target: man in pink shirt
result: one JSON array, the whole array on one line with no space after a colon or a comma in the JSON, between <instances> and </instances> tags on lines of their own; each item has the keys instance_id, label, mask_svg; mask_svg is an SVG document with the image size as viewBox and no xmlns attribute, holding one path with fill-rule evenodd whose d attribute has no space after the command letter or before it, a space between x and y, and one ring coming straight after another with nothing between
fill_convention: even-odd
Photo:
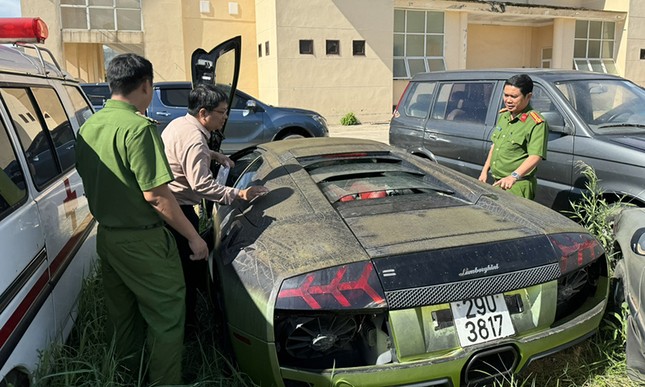
<instances>
[{"instance_id":1,"label":"man in pink shirt","mask_svg":"<svg viewBox=\"0 0 645 387\"><path fill-rule=\"evenodd\" d=\"M165 153L175 179L168 184L170 188L185 215L198 231L199 219L193 207L204 199L228 205L237 199L249 201L268 192L268 188L261 186L254 186L241 190L218 184L210 169L211 159L222 165L234 166L233 161L223 154L210 150L208 146L208 140L213 132L221 130L226 122L228 103L226 94L212 84L199 84L189 93L188 114L174 120L166 127L161 136L165 147ZM196 324L196 304L197 290L205 291L207 278L207 261L194 261L190 259L190 249L186 239L170 227L169 228L175 237L182 263L186 285L186 326L188 330Z\"/></svg>"}]
</instances>

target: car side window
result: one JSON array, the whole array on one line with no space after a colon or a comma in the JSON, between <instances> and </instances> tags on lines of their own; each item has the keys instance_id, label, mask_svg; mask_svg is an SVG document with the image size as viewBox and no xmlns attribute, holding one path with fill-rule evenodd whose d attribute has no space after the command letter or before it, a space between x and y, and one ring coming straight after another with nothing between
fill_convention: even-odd
<instances>
[{"instance_id":1,"label":"car side window","mask_svg":"<svg viewBox=\"0 0 645 387\"><path fill-rule=\"evenodd\" d=\"M235 94L232 103L231 109L237 109L241 110L246 109L246 104L248 100L248 99L237 94Z\"/></svg>"},{"instance_id":2,"label":"car side window","mask_svg":"<svg viewBox=\"0 0 645 387\"><path fill-rule=\"evenodd\" d=\"M531 107L542 115L548 124L550 132L560 133L564 131L565 122L562 113L558 110L557 105L547 93L545 89L540 85L536 83L533 90L532 96L530 101Z\"/></svg>"},{"instance_id":3,"label":"car side window","mask_svg":"<svg viewBox=\"0 0 645 387\"><path fill-rule=\"evenodd\" d=\"M239 189L245 189L249 187L253 184L256 179L257 172L263 163L262 157L257 157L252 161L244 171L237 180L233 187Z\"/></svg>"},{"instance_id":4,"label":"car side window","mask_svg":"<svg viewBox=\"0 0 645 387\"><path fill-rule=\"evenodd\" d=\"M0 219L4 218L12 212L21 203L26 199L26 186L23 172L17 160L16 154L10 142L6 126L0 121Z\"/></svg>"},{"instance_id":5,"label":"car side window","mask_svg":"<svg viewBox=\"0 0 645 387\"><path fill-rule=\"evenodd\" d=\"M77 121L78 127L82 126L85 122L92 114L92 110L90 106L83 97L81 89L77 87L67 85L65 88L68 93L74 109L74 115Z\"/></svg>"},{"instance_id":6,"label":"car side window","mask_svg":"<svg viewBox=\"0 0 645 387\"><path fill-rule=\"evenodd\" d=\"M160 98L163 104L170 107L184 107L184 108L188 106L188 99L191 88L183 88L179 89L171 88L161 88L160 91Z\"/></svg>"},{"instance_id":7,"label":"car side window","mask_svg":"<svg viewBox=\"0 0 645 387\"><path fill-rule=\"evenodd\" d=\"M59 100L54 91L41 93L35 88L31 89L21 88L1 88L0 92L9 112L27 161L30 173L37 188L41 189L49 183L62 172L61 162L68 168L75 164L74 137ZM41 113L35 104L36 98L32 91L36 91L43 104ZM61 155L56 155L53 144L61 149L56 149ZM45 123L40 121L45 119Z\"/></svg>"},{"instance_id":8,"label":"car side window","mask_svg":"<svg viewBox=\"0 0 645 387\"><path fill-rule=\"evenodd\" d=\"M432 118L442 120L469 122L483 124L485 122L494 87L494 82L457 82L453 83L445 83L440 86L435 105L432 111Z\"/></svg>"},{"instance_id":9,"label":"car side window","mask_svg":"<svg viewBox=\"0 0 645 387\"><path fill-rule=\"evenodd\" d=\"M426 118L428 114L433 97L436 83L432 82L415 82L410 86L411 90L409 91L407 99L404 103L404 108L399 113L409 117L420 118Z\"/></svg>"}]
</instances>

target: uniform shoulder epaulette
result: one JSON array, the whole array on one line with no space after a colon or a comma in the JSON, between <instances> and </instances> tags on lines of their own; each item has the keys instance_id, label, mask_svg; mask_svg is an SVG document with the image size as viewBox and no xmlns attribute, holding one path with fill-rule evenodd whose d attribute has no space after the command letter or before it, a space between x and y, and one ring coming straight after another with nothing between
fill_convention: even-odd
<instances>
[{"instance_id":1,"label":"uniform shoulder epaulette","mask_svg":"<svg viewBox=\"0 0 645 387\"><path fill-rule=\"evenodd\" d=\"M159 125L160 123L160 122L139 112L137 110L136 114L143 118L144 118L150 122L156 125Z\"/></svg>"},{"instance_id":2,"label":"uniform shoulder epaulette","mask_svg":"<svg viewBox=\"0 0 645 387\"><path fill-rule=\"evenodd\" d=\"M505 107L501 109L497 112L499 113L503 113L508 111L509 110Z\"/></svg>"},{"instance_id":3,"label":"uniform shoulder epaulette","mask_svg":"<svg viewBox=\"0 0 645 387\"><path fill-rule=\"evenodd\" d=\"M536 124L540 124L540 123L544 122L543 118L536 112L535 111L531 111L529 114L530 117L534 120Z\"/></svg>"}]
</instances>

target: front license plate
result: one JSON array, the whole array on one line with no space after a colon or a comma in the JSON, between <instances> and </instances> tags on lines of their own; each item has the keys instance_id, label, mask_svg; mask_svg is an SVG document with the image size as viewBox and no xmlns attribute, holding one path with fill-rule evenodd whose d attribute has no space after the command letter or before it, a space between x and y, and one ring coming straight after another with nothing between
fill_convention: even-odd
<instances>
[{"instance_id":1,"label":"front license plate","mask_svg":"<svg viewBox=\"0 0 645 387\"><path fill-rule=\"evenodd\" d=\"M507 307L502 294L488 296L450 303L460 342L462 347L468 346L493 340L512 335L515 333Z\"/></svg>"}]
</instances>

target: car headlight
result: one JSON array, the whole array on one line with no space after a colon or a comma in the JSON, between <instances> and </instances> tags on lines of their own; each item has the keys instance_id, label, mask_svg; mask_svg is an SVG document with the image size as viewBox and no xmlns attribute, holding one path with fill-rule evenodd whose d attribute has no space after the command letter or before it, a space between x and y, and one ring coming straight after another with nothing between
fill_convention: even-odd
<instances>
[{"instance_id":1,"label":"car headlight","mask_svg":"<svg viewBox=\"0 0 645 387\"><path fill-rule=\"evenodd\" d=\"M327 128L327 123L325 118L319 115L313 115L312 118L322 126L325 128Z\"/></svg>"},{"instance_id":2,"label":"car headlight","mask_svg":"<svg viewBox=\"0 0 645 387\"><path fill-rule=\"evenodd\" d=\"M630 245L633 252L641 256L645 256L645 228L639 228L634 234L631 241Z\"/></svg>"}]
</instances>

